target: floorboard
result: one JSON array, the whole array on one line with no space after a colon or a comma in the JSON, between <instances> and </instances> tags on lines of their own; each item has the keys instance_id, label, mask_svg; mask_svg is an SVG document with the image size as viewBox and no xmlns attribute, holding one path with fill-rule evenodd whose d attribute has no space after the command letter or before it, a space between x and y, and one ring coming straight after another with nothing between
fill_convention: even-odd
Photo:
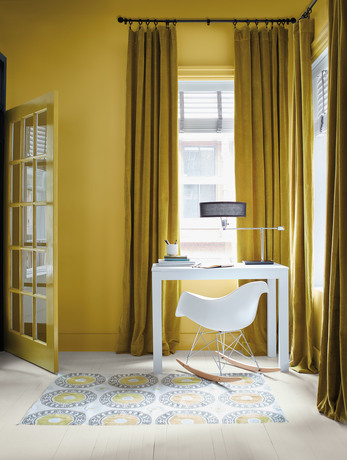
<instances>
[{"instance_id":1,"label":"floorboard","mask_svg":"<svg viewBox=\"0 0 347 460\"><path fill-rule=\"evenodd\" d=\"M347 426L333 421L318 413L316 406L316 397L318 381L318 375L298 374L291 370L287 373L266 374L265 378L289 423L241 425L187 426L96 427L80 426L55 427L41 426L24 426L18 424L27 411L54 379L55 375L24 361L5 352L0 352L0 460L67 460L109 460L117 458L124 460L196 460L252 459L259 460L314 459L321 460L345 458L347 450ZM111 353L77 353L60 353L60 372L92 372L107 374L138 372L152 373L152 356L136 357ZM163 373L183 372L175 358L184 360L186 352L178 352L174 355L163 358ZM216 372L204 355L194 366L199 366L207 372ZM276 359L263 357L258 359L262 366L276 365Z\"/></svg>"}]
</instances>

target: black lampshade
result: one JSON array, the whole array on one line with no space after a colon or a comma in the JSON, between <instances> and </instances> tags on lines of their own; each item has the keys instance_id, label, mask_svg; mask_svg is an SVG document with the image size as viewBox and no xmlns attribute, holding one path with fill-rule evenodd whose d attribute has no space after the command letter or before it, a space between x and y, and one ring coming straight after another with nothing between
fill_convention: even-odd
<instances>
[{"instance_id":1,"label":"black lampshade","mask_svg":"<svg viewBox=\"0 0 347 460\"><path fill-rule=\"evenodd\" d=\"M217 201L214 202L200 202L200 217L246 217L246 202L237 202Z\"/></svg>"}]
</instances>

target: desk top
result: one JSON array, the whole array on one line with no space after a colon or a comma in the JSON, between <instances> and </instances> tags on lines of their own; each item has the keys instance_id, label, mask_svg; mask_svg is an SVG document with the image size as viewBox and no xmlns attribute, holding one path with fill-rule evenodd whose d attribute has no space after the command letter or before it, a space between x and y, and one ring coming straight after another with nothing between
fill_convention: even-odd
<instances>
[{"instance_id":1,"label":"desk top","mask_svg":"<svg viewBox=\"0 0 347 460\"><path fill-rule=\"evenodd\" d=\"M216 279L264 279L279 278L280 273L288 272L288 267L276 263L269 265L246 265L243 263L238 263L231 267L207 268L201 268L169 266L158 266L158 264L153 264L152 269L152 274L164 279Z\"/></svg>"}]
</instances>

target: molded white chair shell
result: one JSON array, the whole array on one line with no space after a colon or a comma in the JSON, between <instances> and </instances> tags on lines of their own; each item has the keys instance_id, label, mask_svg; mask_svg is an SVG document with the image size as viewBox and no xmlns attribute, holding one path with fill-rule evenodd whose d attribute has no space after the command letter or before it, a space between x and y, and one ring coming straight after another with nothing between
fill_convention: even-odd
<instances>
[{"instance_id":1,"label":"molded white chair shell","mask_svg":"<svg viewBox=\"0 0 347 460\"><path fill-rule=\"evenodd\" d=\"M186 316L200 326L197 332L190 351L187 357L186 364L192 355L207 348L211 351L210 345L215 342L217 347L218 355L218 359L214 358L221 374L226 361L221 358L220 352L225 358L230 358L233 352L244 355L237 347L238 345L254 361L259 372L259 366L242 331L246 327L254 321L258 307L260 296L264 293L269 293L268 285L263 281L255 281L243 285L231 293L223 297L217 298L211 298L191 293L186 291L182 293L176 310L176 317ZM211 341L205 339L206 334L211 334L205 330L215 331L215 339ZM231 343L226 343L226 334L232 338ZM199 350L195 349L202 340L203 345Z\"/></svg>"},{"instance_id":2,"label":"molded white chair shell","mask_svg":"<svg viewBox=\"0 0 347 460\"><path fill-rule=\"evenodd\" d=\"M214 330L227 332L240 330L248 326L254 321L258 306L260 296L264 293L269 293L268 284L260 280L243 285L231 293L223 297L217 298L211 298L191 293L186 291L182 293L176 310L176 316L179 317L185 316L205 328Z\"/></svg>"}]
</instances>

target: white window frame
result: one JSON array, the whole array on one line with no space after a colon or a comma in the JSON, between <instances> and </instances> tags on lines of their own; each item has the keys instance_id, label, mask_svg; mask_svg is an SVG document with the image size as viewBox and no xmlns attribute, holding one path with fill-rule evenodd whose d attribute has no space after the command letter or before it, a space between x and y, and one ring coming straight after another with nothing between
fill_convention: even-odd
<instances>
[{"instance_id":1,"label":"white window frame","mask_svg":"<svg viewBox=\"0 0 347 460\"><path fill-rule=\"evenodd\" d=\"M180 137L179 142L180 146L179 150L180 160L180 205L181 251L188 244L200 244L206 243L206 247L219 247L219 261L221 254L221 248L224 244L225 249L223 259L228 262L232 261L236 262L236 232L228 232L222 231L220 219L185 218L183 215L183 188L185 184L213 184L222 188L225 182L219 174L217 162L216 167L215 176L184 176L183 165L183 148L187 145L198 145L199 139L201 140L200 145L214 145L218 147L216 152L217 160L224 155L220 146L224 135L220 134L218 140L213 139L213 134L207 134L217 132L217 127L222 130L228 130L231 134L230 145L231 143L230 160L231 175L228 181L235 196L234 158L233 145L233 94L232 101L228 100L228 106L224 113L228 116L223 118L223 111L218 110L219 120L211 117L201 117L201 124L198 118L191 117L189 120L182 120L182 111L179 106L179 121L180 131L184 130L190 132L194 131L194 139L187 141L184 135ZM233 91L233 80L230 79L216 82L212 80L204 81L190 81L188 86L186 82L179 81L179 91L183 88L189 88L193 84L197 91L208 91L208 87L214 88L218 87L218 91ZM208 261L217 260L206 253L199 261ZM216 199L224 199L222 195L217 194ZM178 95L182 102L182 92ZM226 199L235 199L233 195ZM229 113L232 111L232 119ZM216 109L213 115L216 116Z\"/></svg>"},{"instance_id":2,"label":"white window frame","mask_svg":"<svg viewBox=\"0 0 347 460\"><path fill-rule=\"evenodd\" d=\"M322 72L328 71L328 49L325 49L321 55L313 62L312 67L313 103L314 129L314 155L313 159L314 177L314 217L313 240L313 254L314 262L313 285L316 288L322 288L324 281L325 244L326 226L326 205L327 183L327 115L327 85L325 89L326 101L319 105L318 100L319 95L317 87L317 81L321 78Z\"/></svg>"}]
</instances>

